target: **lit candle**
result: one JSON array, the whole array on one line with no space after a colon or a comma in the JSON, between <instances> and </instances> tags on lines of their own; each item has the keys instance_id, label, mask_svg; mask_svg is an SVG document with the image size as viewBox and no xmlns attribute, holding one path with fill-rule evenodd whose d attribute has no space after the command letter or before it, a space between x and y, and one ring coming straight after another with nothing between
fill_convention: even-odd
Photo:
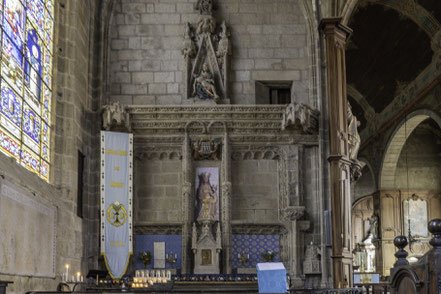
<instances>
[{"instance_id":1,"label":"lit candle","mask_svg":"<svg viewBox=\"0 0 441 294\"><path fill-rule=\"evenodd\" d=\"M68 281L69 269L69 264L67 264L65 265L66 271L66 281Z\"/></svg>"},{"instance_id":2,"label":"lit candle","mask_svg":"<svg viewBox=\"0 0 441 294\"><path fill-rule=\"evenodd\" d=\"M83 282L83 275L81 275L80 283L81 282Z\"/></svg>"},{"instance_id":3,"label":"lit candle","mask_svg":"<svg viewBox=\"0 0 441 294\"><path fill-rule=\"evenodd\" d=\"M77 276L76 282L80 282L80 274L82 273L78 272L77 272L76 276Z\"/></svg>"}]
</instances>

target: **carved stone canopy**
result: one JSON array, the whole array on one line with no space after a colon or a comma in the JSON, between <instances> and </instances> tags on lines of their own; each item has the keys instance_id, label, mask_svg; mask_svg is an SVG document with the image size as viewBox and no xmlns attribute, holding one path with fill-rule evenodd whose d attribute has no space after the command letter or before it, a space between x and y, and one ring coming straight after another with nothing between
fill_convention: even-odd
<instances>
[{"instance_id":1,"label":"carved stone canopy","mask_svg":"<svg viewBox=\"0 0 441 294\"><path fill-rule=\"evenodd\" d=\"M117 102L103 106L102 114L103 128L106 130L129 132L131 131L130 115L127 111L125 106L121 104L117 101Z\"/></svg>"},{"instance_id":2,"label":"carved stone canopy","mask_svg":"<svg viewBox=\"0 0 441 294\"><path fill-rule=\"evenodd\" d=\"M306 105L296 103L292 103L287 106L283 115L282 122L282 130L290 128L298 128L302 129L304 133L314 133L318 131L318 118L319 112L313 109Z\"/></svg>"}]
</instances>

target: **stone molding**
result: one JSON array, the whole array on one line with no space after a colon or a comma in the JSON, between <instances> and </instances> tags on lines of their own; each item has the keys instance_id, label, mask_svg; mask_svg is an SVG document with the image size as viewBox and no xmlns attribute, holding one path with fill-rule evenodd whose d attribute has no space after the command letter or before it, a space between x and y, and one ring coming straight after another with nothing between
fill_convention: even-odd
<instances>
[{"instance_id":1,"label":"stone molding","mask_svg":"<svg viewBox=\"0 0 441 294\"><path fill-rule=\"evenodd\" d=\"M223 133L227 130L233 141L243 141L243 135L247 136L249 140L260 141L260 140L293 142L293 138L300 140L308 141L313 144L317 144L318 140L318 135L311 135L312 126L317 124L316 118L311 117L302 128L283 128L285 112L287 107L283 105L259 105L247 106L243 105L215 106L136 106L132 105L126 107L131 117L131 124L135 137L135 145L137 139L144 137L149 136L149 141L151 136L167 136L169 141L174 139L177 143L181 143L183 131L187 131L191 135L199 135L207 133ZM179 137L177 138L169 137L174 135ZM258 139L252 138L259 135Z\"/></svg>"},{"instance_id":2,"label":"stone molding","mask_svg":"<svg viewBox=\"0 0 441 294\"><path fill-rule=\"evenodd\" d=\"M277 224L241 224L235 223L233 220L232 225L232 233L235 234L280 234L280 235L289 233L288 232L288 231L284 226Z\"/></svg>"},{"instance_id":3,"label":"stone molding","mask_svg":"<svg viewBox=\"0 0 441 294\"><path fill-rule=\"evenodd\" d=\"M134 227L134 234L137 235L163 235L182 234L182 224L156 224L152 223L150 224L135 224Z\"/></svg>"}]
</instances>

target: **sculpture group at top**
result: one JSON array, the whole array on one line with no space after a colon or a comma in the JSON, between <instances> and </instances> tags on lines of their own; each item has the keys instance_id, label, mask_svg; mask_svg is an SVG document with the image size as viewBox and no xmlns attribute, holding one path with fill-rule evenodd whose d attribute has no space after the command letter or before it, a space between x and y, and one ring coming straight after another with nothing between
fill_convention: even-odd
<instances>
[{"instance_id":1,"label":"sculpture group at top","mask_svg":"<svg viewBox=\"0 0 441 294\"><path fill-rule=\"evenodd\" d=\"M227 94L228 80L228 56L231 55L231 46L229 38L230 34L224 20L218 30L213 14L213 4L212 0L199 0L195 7L200 13L198 22L194 26L187 22L184 32L184 38L183 42L182 53L186 61L186 94L188 99L193 99L196 101L213 101L216 103L224 102L225 104L228 99Z\"/></svg>"}]
</instances>

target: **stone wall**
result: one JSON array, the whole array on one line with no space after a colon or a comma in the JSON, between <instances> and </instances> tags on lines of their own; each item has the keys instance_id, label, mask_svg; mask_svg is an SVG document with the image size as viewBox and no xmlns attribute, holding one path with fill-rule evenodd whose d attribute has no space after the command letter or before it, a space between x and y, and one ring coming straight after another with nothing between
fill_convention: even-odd
<instances>
[{"instance_id":1,"label":"stone wall","mask_svg":"<svg viewBox=\"0 0 441 294\"><path fill-rule=\"evenodd\" d=\"M180 160L147 160L143 161L138 161L135 165L135 200L134 204L135 224L156 223L177 223L181 221L181 200L180 193L182 164Z\"/></svg>"},{"instance_id":2,"label":"stone wall","mask_svg":"<svg viewBox=\"0 0 441 294\"><path fill-rule=\"evenodd\" d=\"M184 26L188 22L196 24L199 16L194 7L196 0L182 0L178 1L166 0L117 0L114 6L113 16L109 33L109 55L107 77L109 99L127 104L185 104L183 78L184 60L181 54ZM309 71L310 67L307 46L307 31L300 1L284 0L252 0L246 1L225 0L215 1L217 9L214 13L219 24L224 19L230 28L233 51L230 66L230 99L233 104L255 104L255 81L292 81L292 95L296 101L308 103L308 93L310 85Z\"/></svg>"},{"instance_id":3,"label":"stone wall","mask_svg":"<svg viewBox=\"0 0 441 294\"><path fill-rule=\"evenodd\" d=\"M278 165L278 160L238 160L232 162L232 183L233 187L232 204L232 221L242 221L246 223L274 223L278 221L279 186Z\"/></svg>"}]
</instances>

